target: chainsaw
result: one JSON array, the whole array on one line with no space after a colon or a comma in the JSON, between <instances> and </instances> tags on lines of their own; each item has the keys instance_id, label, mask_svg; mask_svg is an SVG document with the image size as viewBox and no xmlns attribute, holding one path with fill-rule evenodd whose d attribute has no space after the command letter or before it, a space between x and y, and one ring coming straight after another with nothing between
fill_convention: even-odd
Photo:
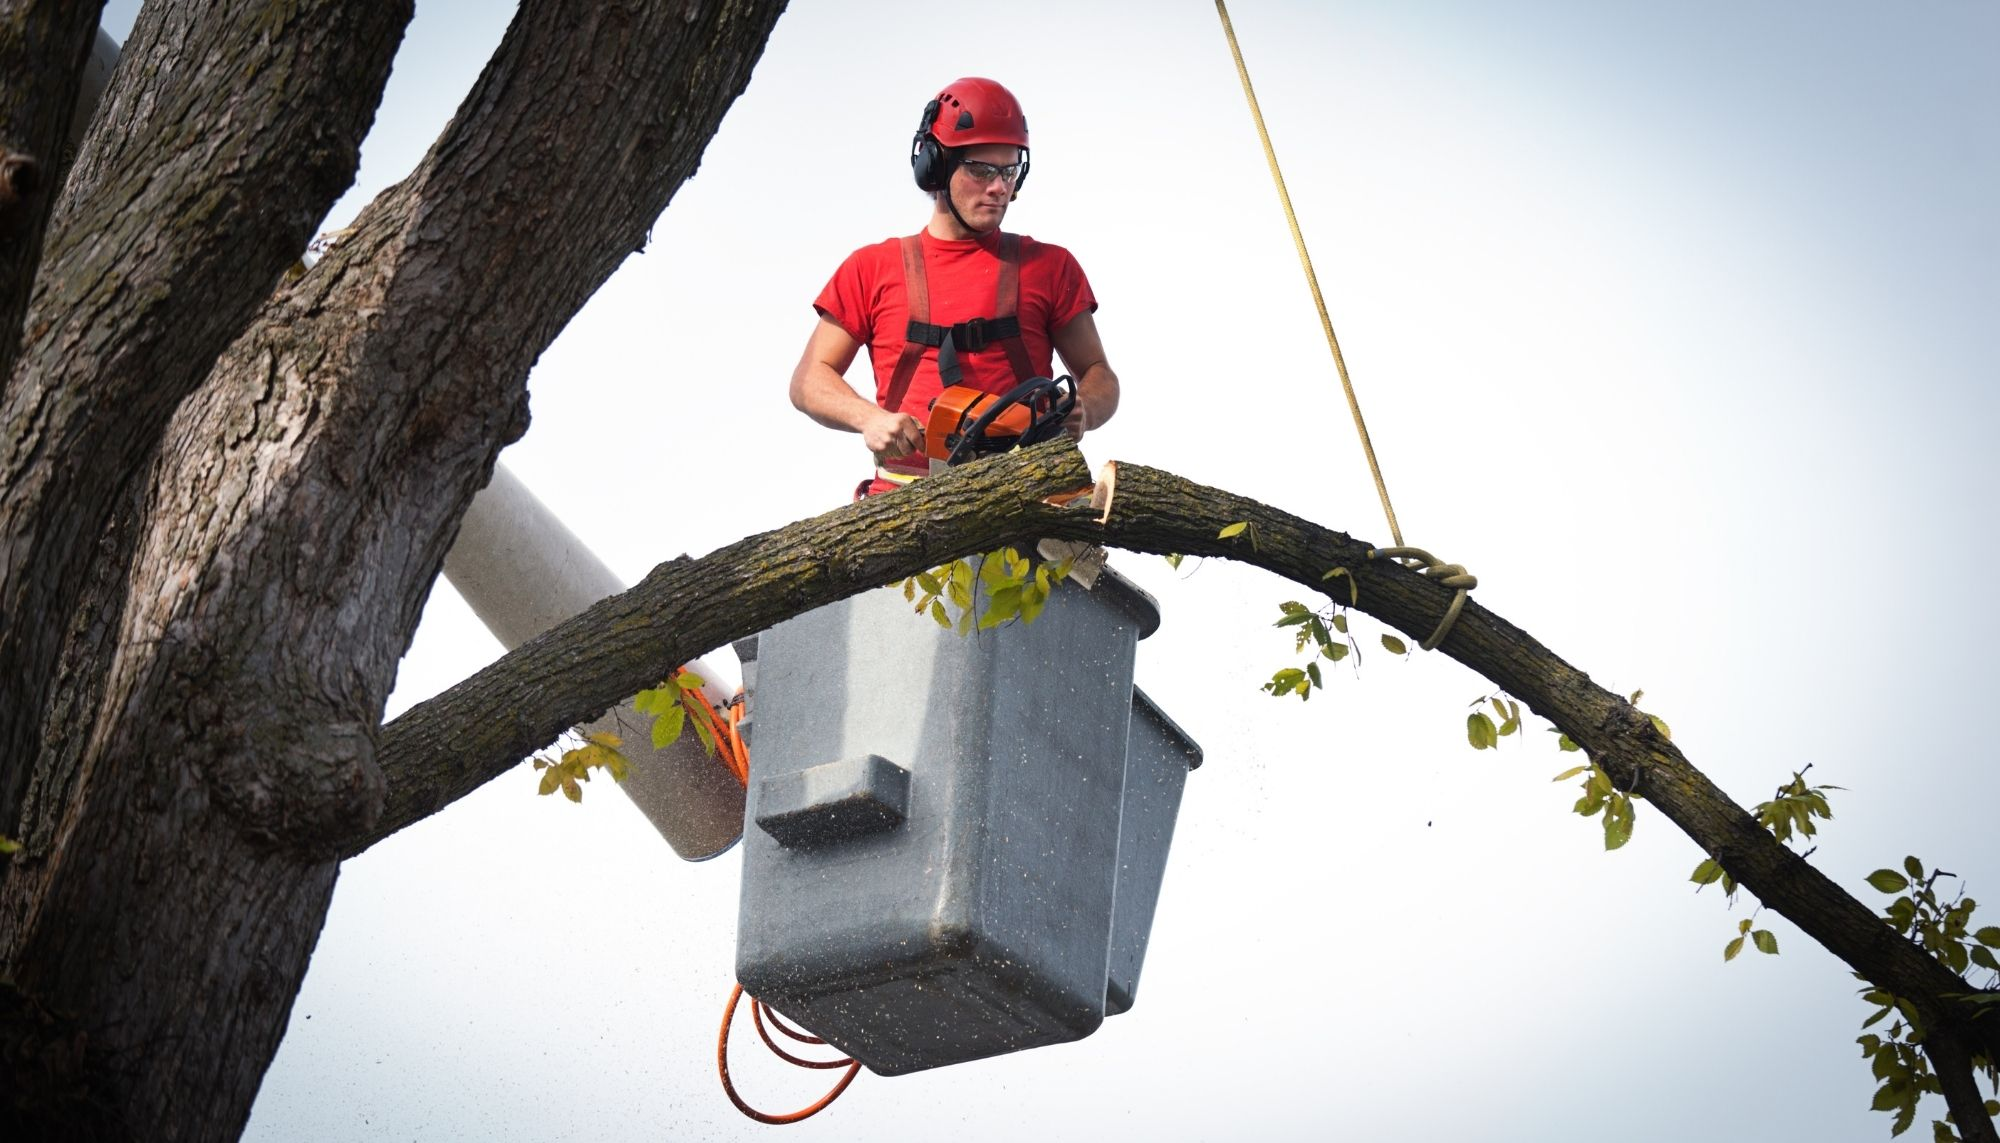
<instances>
[{"instance_id":1,"label":"chainsaw","mask_svg":"<svg viewBox=\"0 0 2000 1143\"><path fill-rule=\"evenodd\" d=\"M995 455L1056 437L1076 404L1076 382L1067 375L1057 378L1029 378L1003 394L991 393L965 385L948 386L932 401L925 436L925 451L933 472L983 456Z\"/></svg>"},{"instance_id":2,"label":"chainsaw","mask_svg":"<svg viewBox=\"0 0 2000 1143\"><path fill-rule=\"evenodd\" d=\"M924 449L933 473L982 456L995 455L1055 438L1077 403L1076 383L1068 374L1058 378L1030 378L1001 395L962 385L946 386L931 404ZM1106 563L1105 549L1091 543L1044 538L1036 547L1040 557L1069 564L1069 575L1089 589Z\"/></svg>"}]
</instances>

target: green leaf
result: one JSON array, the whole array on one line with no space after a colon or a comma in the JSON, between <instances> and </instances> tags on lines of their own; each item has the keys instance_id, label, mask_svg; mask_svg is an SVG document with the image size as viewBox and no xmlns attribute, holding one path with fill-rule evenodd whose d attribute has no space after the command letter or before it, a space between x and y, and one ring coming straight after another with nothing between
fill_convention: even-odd
<instances>
[{"instance_id":1,"label":"green leaf","mask_svg":"<svg viewBox=\"0 0 2000 1143\"><path fill-rule=\"evenodd\" d=\"M1910 883L1903 877L1890 869L1879 869L1867 876L1866 881L1881 893L1895 893L1907 888Z\"/></svg>"},{"instance_id":2,"label":"green leaf","mask_svg":"<svg viewBox=\"0 0 2000 1143\"><path fill-rule=\"evenodd\" d=\"M1714 883L1722 877L1723 871L1718 862L1711 858L1700 862L1689 879L1699 885L1706 885Z\"/></svg>"},{"instance_id":3,"label":"green leaf","mask_svg":"<svg viewBox=\"0 0 2000 1143\"><path fill-rule=\"evenodd\" d=\"M1589 764L1573 767L1555 776L1551 781L1555 782L1562 782L1579 775L1590 769Z\"/></svg>"},{"instance_id":4,"label":"green leaf","mask_svg":"<svg viewBox=\"0 0 2000 1143\"><path fill-rule=\"evenodd\" d=\"M1317 662L1309 662L1306 667L1306 671L1313 686L1318 687L1324 686L1319 668Z\"/></svg>"},{"instance_id":5,"label":"green leaf","mask_svg":"<svg viewBox=\"0 0 2000 1143\"><path fill-rule=\"evenodd\" d=\"M1634 811L1630 797L1622 793L1610 796L1604 818L1605 847L1607 851L1619 849L1630 841L1634 823Z\"/></svg>"},{"instance_id":6,"label":"green leaf","mask_svg":"<svg viewBox=\"0 0 2000 1143\"><path fill-rule=\"evenodd\" d=\"M1331 624L1333 629L1344 635L1348 633L1348 620L1345 614L1336 612L1331 619Z\"/></svg>"},{"instance_id":7,"label":"green leaf","mask_svg":"<svg viewBox=\"0 0 2000 1143\"><path fill-rule=\"evenodd\" d=\"M12 854L21 851L23 847L22 843L4 835L0 835L0 855Z\"/></svg>"},{"instance_id":8,"label":"green leaf","mask_svg":"<svg viewBox=\"0 0 2000 1143\"><path fill-rule=\"evenodd\" d=\"M1285 614L1272 625L1280 628L1290 626L1303 625L1313 618L1311 614L1306 612Z\"/></svg>"},{"instance_id":9,"label":"green leaf","mask_svg":"<svg viewBox=\"0 0 2000 1143\"><path fill-rule=\"evenodd\" d=\"M677 704L655 718L652 726L651 737L652 744L655 749L662 749L678 740L684 730L685 710Z\"/></svg>"},{"instance_id":10,"label":"green leaf","mask_svg":"<svg viewBox=\"0 0 2000 1143\"><path fill-rule=\"evenodd\" d=\"M1407 654L1407 646L1402 640L1391 634L1385 633L1380 636L1382 646L1392 654L1401 655Z\"/></svg>"},{"instance_id":11,"label":"green leaf","mask_svg":"<svg viewBox=\"0 0 2000 1143\"><path fill-rule=\"evenodd\" d=\"M675 687L683 692L705 686L705 680L691 671L683 669L676 674L672 680Z\"/></svg>"},{"instance_id":12,"label":"green leaf","mask_svg":"<svg viewBox=\"0 0 2000 1143\"><path fill-rule=\"evenodd\" d=\"M1672 733L1666 722L1658 716L1649 714L1648 717L1653 725L1663 737L1671 740Z\"/></svg>"},{"instance_id":13,"label":"green leaf","mask_svg":"<svg viewBox=\"0 0 2000 1143\"><path fill-rule=\"evenodd\" d=\"M1924 869L1920 861L1913 856L1906 856L1904 867L1913 882L1924 880Z\"/></svg>"},{"instance_id":14,"label":"green leaf","mask_svg":"<svg viewBox=\"0 0 2000 1143\"><path fill-rule=\"evenodd\" d=\"M552 766L544 771L538 789L538 793L545 796L553 793L560 785L562 778L562 774L559 768Z\"/></svg>"},{"instance_id":15,"label":"green leaf","mask_svg":"<svg viewBox=\"0 0 2000 1143\"><path fill-rule=\"evenodd\" d=\"M1164 558L1170 567L1177 570L1181 563L1184 557L1180 554L1176 553L1165 554Z\"/></svg>"},{"instance_id":16,"label":"green leaf","mask_svg":"<svg viewBox=\"0 0 2000 1143\"><path fill-rule=\"evenodd\" d=\"M1467 717L1467 734L1469 742L1474 749L1489 749L1497 746L1497 731L1491 720L1484 712L1476 711Z\"/></svg>"},{"instance_id":17,"label":"green leaf","mask_svg":"<svg viewBox=\"0 0 2000 1143\"><path fill-rule=\"evenodd\" d=\"M1767 930L1756 930L1751 935L1756 948L1761 952L1770 955L1777 955L1779 951L1774 934Z\"/></svg>"},{"instance_id":18,"label":"green leaf","mask_svg":"<svg viewBox=\"0 0 2000 1143\"><path fill-rule=\"evenodd\" d=\"M574 803L580 803L582 796L580 786L574 777L564 772L561 781L561 788L564 795Z\"/></svg>"},{"instance_id":19,"label":"green leaf","mask_svg":"<svg viewBox=\"0 0 2000 1143\"><path fill-rule=\"evenodd\" d=\"M614 749L607 749L603 754L601 761L603 766L611 775L615 782L623 783L629 774L629 761L622 752Z\"/></svg>"},{"instance_id":20,"label":"green leaf","mask_svg":"<svg viewBox=\"0 0 2000 1143\"><path fill-rule=\"evenodd\" d=\"M1350 606L1358 605L1358 583L1346 567L1337 567L1328 571L1322 576L1322 580L1331 579L1337 577L1346 577L1350 591Z\"/></svg>"},{"instance_id":21,"label":"green leaf","mask_svg":"<svg viewBox=\"0 0 2000 1143\"><path fill-rule=\"evenodd\" d=\"M933 599L930 604L929 614L937 624L945 629L950 630L952 625L948 613L940 600Z\"/></svg>"},{"instance_id":22,"label":"green leaf","mask_svg":"<svg viewBox=\"0 0 2000 1143\"><path fill-rule=\"evenodd\" d=\"M1579 745L1565 733L1559 733L1558 742L1558 749L1565 752L1575 752L1580 750Z\"/></svg>"},{"instance_id":23,"label":"green leaf","mask_svg":"<svg viewBox=\"0 0 2000 1143\"><path fill-rule=\"evenodd\" d=\"M927 595L937 595L942 594L943 586L935 575L930 572L921 572L915 577L917 583Z\"/></svg>"},{"instance_id":24,"label":"green leaf","mask_svg":"<svg viewBox=\"0 0 2000 1143\"><path fill-rule=\"evenodd\" d=\"M1890 1014L1892 1009L1888 1007L1884 1007L1865 1020L1861 1027L1865 1029L1879 1022Z\"/></svg>"},{"instance_id":25,"label":"green leaf","mask_svg":"<svg viewBox=\"0 0 2000 1143\"><path fill-rule=\"evenodd\" d=\"M1020 613L1023 624L1032 624L1039 616L1045 607L1049 591L1045 588L1030 586L1023 594Z\"/></svg>"},{"instance_id":26,"label":"green leaf","mask_svg":"<svg viewBox=\"0 0 2000 1143\"><path fill-rule=\"evenodd\" d=\"M1744 938L1740 936L1729 941L1725 947L1723 955L1726 963L1733 960L1742 950L1744 943Z\"/></svg>"},{"instance_id":27,"label":"green leaf","mask_svg":"<svg viewBox=\"0 0 2000 1143\"><path fill-rule=\"evenodd\" d=\"M1989 947L2000 947L2000 927L1988 926L1981 928L1972 934L1978 942Z\"/></svg>"},{"instance_id":28,"label":"green leaf","mask_svg":"<svg viewBox=\"0 0 2000 1143\"><path fill-rule=\"evenodd\" d=\"M1244 532L1248 526L1248 521L1241 521L1227 525L1221 529L1218 535L1218 539L1230 539Z\"/></svg>"},{"instance_id":29,"label":"green leaf","mask_svg":"<svg viewBox=\"0 0 2000 1143\"><path fill-rule=\"evenodd\" d=\"M707 719L703 717L694 717L691 722L707 754L711 756L715 755L717 748L713 732L708 723Z\"/></svg>"}]
</instances>

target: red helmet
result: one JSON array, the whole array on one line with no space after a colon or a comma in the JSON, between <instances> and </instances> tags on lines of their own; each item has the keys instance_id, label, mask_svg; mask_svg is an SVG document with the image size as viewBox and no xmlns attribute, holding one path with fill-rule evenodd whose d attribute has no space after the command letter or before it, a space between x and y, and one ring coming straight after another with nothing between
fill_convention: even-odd
<instances>
[{"instance_id":1,"label":"red helmet","mask_svg":"<svg viewBox=\"0 0 2000 1143\"><path fill-rule=\"evenodd\" d=\"M941 146L953 149L982 144L1006 144L1026 149L1029 145L1029 135L1024 113L1015 97L1004 86L990 79L971 77L957 80L942 90L936 98L938 109L930 130Z\"/></svg>"},{"instance_id":2,"label":"red helmet","mask_svg":"<svg viewBox=\"0 0 2000 1143\"><path fill-rule=\"evenodd\" d=\"M990 79L967 77L952 82L927 104L911 144L911 160L917 185L928 192L943 189L956 162L954 152L969 146L992 144L1017 146L1023 152L1023 170L1015 188L1025 181L1029 136L1025 117L1017 100L1004 86Z\"/></svg>"}]
</instances>

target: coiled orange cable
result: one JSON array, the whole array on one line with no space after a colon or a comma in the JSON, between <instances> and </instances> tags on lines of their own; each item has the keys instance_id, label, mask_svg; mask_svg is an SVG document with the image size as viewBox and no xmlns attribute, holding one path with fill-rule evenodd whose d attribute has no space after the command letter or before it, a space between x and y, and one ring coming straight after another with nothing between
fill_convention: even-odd
<instances>
[{"instance_id":1,"label":"coiled orange cable","mask_svg":"<svg viewBox=\"0 0 2000 1143\"><path fill-rule=\"evenodd\" d=\"M752 1018L761 1039L776 1056L795 1066L813 1069L847 1068L846 1072L827 1094L804 1109L784 1115L761 1112L750 1106L735 1089L728 1067L728 1038L738 1003L744 993L740 983L734 985L725 1009L717 1043L718 1072L724 1091L734 1106L747 1117L762 1123L777 1125L797 1122L812 1116L831 1104L851 1083L862 1066L855 1059L809 1060L788 1052L775 1041L766 1025L766 1019L784 1035L800 1043L825 1046L826 1041L789 1025L759 999L752 997ZM693 698L702 718L706 719L720 760L746 788L748 780L748 752L740 730L746 704L740 698L727 704L727 717L717 711L697 686L682 692Z\"/></svg>"},{"instance_id":2,"label":"coiled orange cable","mask_svg":"<svg viewBox=\"0 0 2000 1143\"><path fill-rule=\"evenodd\" d=\"M850 1085L862 1065L851 1058L817 1061L799 1058L781 1049L771 1037L764 1024L764 1017L768 1012L772 1022L785 1034L803 1042L824 1044L823 1040L796 1031L787 1026L759 1000L752 996L753 1019L766 1045L777 1055L796 1066L818 1069L846 1067L847 1071L827 1094L801 1110L785 1114L773 1114L755 1110L735 1090L728 1067L728 1038L738 1002L744 993L741 984L734 985L726 1006L718 1038L717 1053L718 1070L725 1093L736 1108L746 1116L761 1123L778 1125L798 1122L818 1113L833 1102Z\"/></svg>"}]
</instances>

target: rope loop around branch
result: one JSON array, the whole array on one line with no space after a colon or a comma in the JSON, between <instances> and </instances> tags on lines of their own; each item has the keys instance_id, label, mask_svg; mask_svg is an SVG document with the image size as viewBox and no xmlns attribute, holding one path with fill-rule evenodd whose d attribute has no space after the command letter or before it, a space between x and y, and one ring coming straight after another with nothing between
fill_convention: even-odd
<instances>
[{"instance_id":1,"label":"rope loop around branch","mask_svg":"<svg viewBox=\"0 0 2000 1143\"><path fill-rule=\"evenodd\" d=\"M1421 649L1428 651L1436 648L1450 632L1471 590L1477 586L1479 580L1462 565L1442 562L1422 548L1398 546L1369 550L1369 558L1388 558L1445 586L1456 589L1455 594L1439 624L1430 637L1420 644Z\"/></svg>"}]
</instances>

